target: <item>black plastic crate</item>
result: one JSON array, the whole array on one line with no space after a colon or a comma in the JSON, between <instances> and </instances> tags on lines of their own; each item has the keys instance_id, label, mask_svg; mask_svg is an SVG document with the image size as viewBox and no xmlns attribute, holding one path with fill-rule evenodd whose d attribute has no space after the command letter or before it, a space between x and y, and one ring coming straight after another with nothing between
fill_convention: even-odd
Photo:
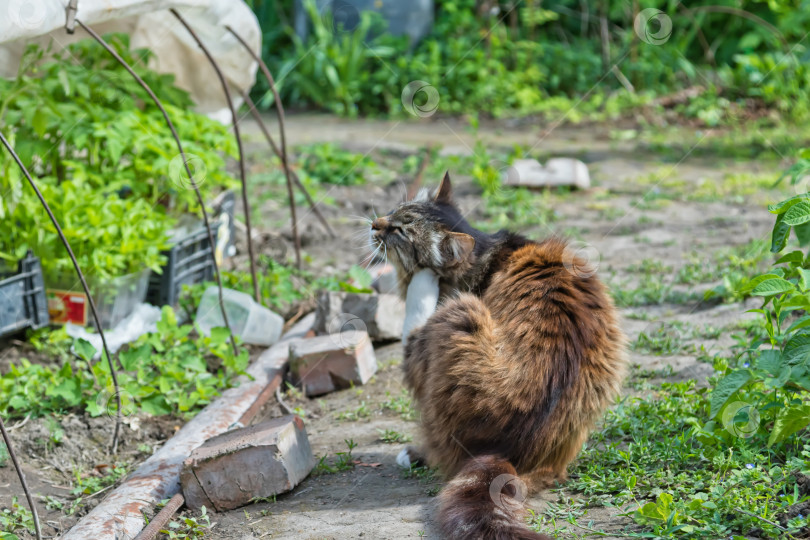
<instances>
[{"instance_id":1,"label":"black plastic crate","mask_svg":"<svg viewBox=\"0 0 810 540\"><path fill-rule=\"evenodd\" d=\"M168 258L162 274L152 273L149 280L146 301L154 306L177 305L183 285L190 285L212 280L214 276L214 265L211 255L211 248L206 228L202 227L179 241L169 250L162 253ZM216 243L216 227L212 227L215 238Z\"/></svg>"},{"instance_id":2,"label":"black plastic crate","mask_svg":"<svg viewBox=\"0 0 810 540\"><path fill-rule=\"evenodd\" d=\"M0 337L13 334L27 328L37 329L48 325L50 320L48 310L47 299L42 274L40 260L29 252L23 260L19 260L17 274L0 271Z\"/></svg>"}]
</instances>

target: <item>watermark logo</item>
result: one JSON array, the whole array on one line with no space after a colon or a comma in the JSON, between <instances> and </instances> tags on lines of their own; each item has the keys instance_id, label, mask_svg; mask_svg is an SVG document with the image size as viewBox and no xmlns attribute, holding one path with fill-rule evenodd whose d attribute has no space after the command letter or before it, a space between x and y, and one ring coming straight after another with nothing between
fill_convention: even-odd
<instances>
[{"instance_id":1,"label":"watermark logo","mask_svg":"<svg viewBox=\"0 0 810 540\"><path fill-rule=\"evenodd\" d=\"M582 278L592 277L597 272L601 258L599 251L594 247L586 242L578 241L572 241L565 247L562 258L563 264L567 271L573 275Z\"/></svg>"},{"instance_id":2,"label":"watermark logo","mask_svg":"<svg viewBox=\"0 0 810 540\"><path fill-rule=\"evenodd\" d=\"M195 154L186 153L185 155L188 168L191 172L193 179L193 183L183 162L183 157L180 153L169 162L169 176L172 182L180 189L193 189L195 184L199 187L205 180L207 173L207 168L203 159Z\"/></svg>"},{"instance_id":3,"label":"watermark logo","mask_svg":"<svg viewBox=\"0 0 810 540\"><path fill-rule=\"evenodd\" d=\"M7 7L8 16L12 23L17 27L23 29L38 29L44 21L47 15L47 10L44 2L32 0L10 0Z\"/></svg>"},{"instance_id":4,"label":"watermark logo","mask_svg":"<svg viewBox=\"0 0 810 540\"><path fill-rule=\"evenodd\" d=\"M332 340L338 347L347 348L359 345L352 334L355 332L367 332L367 326L364 320L356 315L349 313L340 313L331 319L327 325L327 330Z\"/></svg>"},{"instance_id":5,"label":"watermark logo","mask_svg":"<svg viewBox=\"0 0 810 540\"><path fill-rule=\"evenodd\" d=\"M417 80L409 83L404 87L401 96L401 101L405 109L411 114L418 117L424 118L432 116L438 108L440 100L438 90L428 82Z\"/></svg>"},{"instance_id":6,"label":"watermark logo","mask_svg":"<svg viewBox=\"0 0 810 540\"><path fill-rule=\"evenodd\" d=\"M522 504L526 499L528 495L528 490L526 485L519 477L509 474L501 474L494 479L490 485L489 494L492 500L498 508L506 510Z\"/></svg>"},{"instance_id":7,"label":"watermark logo","mask_svg":"<svg viewBox=\"0 0 810 540\"><path fill-rule=\"evenodd\" d=\"M724 428L731 434L737 437L745 438L749 438L755 435L759 429L760 421L760 413L754 406L748 403L740 401L736 401L728 405L723 412L721 419Z\"/></svg>"},{"instance_id":8,"label":"watermark logo","mask_svg":"<svg viewBox=\"0 0 810 540\"><path fill-rule=\"evenodd\" d=\"M795 195L802 195L807 194L810 189L810 175L804 175L799 177L793 185Z\"/></svg>"},{"instance_id":9,"label":"watermark logo","mask_svg":"<svg viewBox=\"0 0 810 540\"><path fill-rule=\"evenodd\" d=\"M634 28L637 35L643 42L653 45L661 45L665 43L670 39L672 32L672 22L670 17L660 10L655 8L648 8L639 12L634 21Z\"/></svg>"},{"instance_id":10,"label":"watermark logo","mask_svg":"<svg viewBox=\"0 0 810 540\"><path fill-rule=\"evenodd\" d=\"M336 0L329 3L320 13L322 19L326 27L331 29L334 34L344 34L352 33L359 25L361 21L361 16L356 6L348 2L341 0Z\"/></svg>"},{"instance_id":11,"label":"watermark logo","mask_svg":"<svg viewBox=\"0 0 810 540\"><path fill-rule=\"evenodd\" d=\"M117 392L105 389L96 395L96 403L98 410L109 418L113 419L117 418L118 406L118 398L120 395L121 407L121 416L125 418L132 416L137 410L134 398L131 393L121 388Z\"/></svg>"},{"instance_id":12,"label":"watermark logo","mask_svg":"<svg viewBox=\"0 0 810 540\"><path fill-rule=\"evenodd\" d=\"M498 189L504 186L515 186L520 184L520 174L515 166L504 161L496 159L492 159L488 165L497 172L499 183Z\"/></svg>"}]
</instances>

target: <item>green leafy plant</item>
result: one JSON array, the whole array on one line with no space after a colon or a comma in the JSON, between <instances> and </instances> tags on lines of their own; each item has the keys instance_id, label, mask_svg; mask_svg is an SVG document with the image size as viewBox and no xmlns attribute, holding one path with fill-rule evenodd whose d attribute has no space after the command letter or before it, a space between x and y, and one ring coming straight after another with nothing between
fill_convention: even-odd
<instances>
[{"instance_id":1,"label":"green leafy plant","mask_svg":"<svg viewBox=\"0 0 810 540\"><path fill-rule=\"evenodd\" d=\"M782 255L770 270L751 279L742 290L763 300L761 307L750 311L761 314L767 336L753 340L743 354L746 360L742 366L730 366L716 386L712 398L710 417L730 422L737 413L733 406L740 401L747 403L758 416L756 420L762 431L769 425L768 446L780 443L810 424L810 323L810 260L800 248ZM810 194L801 194L769 207L769 211L777 216L772 235L771 252L779 253L786 249L791 229L795 233L799 246L806 246L810 241ZM794 176L803 175L809 169L800 167L792 170ZM753 422L752 418L746 417L745 422Z\"/></svg>"},{"instance_id":2,"label":"green leafy plant","mask_svg":"<svg viewBox=\"0 0 810 540\"><path fill-rule=\"evenodd\" d=\"M358 444L351 439L343 440L349 449L345 452L336 452L335 458L331 464L327 460L327 456L322 456L313 470L314 475L332 474L348 470L353 469L355 464L352 451Z\"/></svg>"},{"instance_id":3,"label":"green leafy plant","mask_svg":"<svg viewBox=\"0 0 810 540\"><path fill-rule=\"evenodd\" d=\"M16 80L0 80L0 124L10 136L23 162L27 164L62 226L83 270L100 281L150 268L158 271L164 260L160 252L168 247L167 233L180 213L199 212L197 200L183 169L181 157L158 109L131 76L99 44L87 39L71 45L64 52L52 53L32 45L26 51ZM172 76L159 75L145 67L149 54L145 51L130 51L127 36L114 34L106 38L162 99L179 133L204 196L209 201L218 190L235 186L235 181L225 170L225 156L236 151L226 127L195 112L187 94L173 86ZM41 258L47 284L59 287L65 275L69 280L74 270L45 212L6 151L0 154L0 257L14 263L30 249Z\"/></svg>"},{"instance_id":4,"label":"green leafy plant","mask_svg":"<svg viewBox=\"0 0 810 540\"><path fill-rule=\"evenodd\" d=\"M10 508L4 508L0 509L0 540L20 540L20 536L14 533L28 533L33 534L35 529L34 524L33 515L28 508L18 503L18 498L14 495Z\"/></svg>"},{"instance_id":5,"label":"green leafy plant","mask_svg":"<svg viewBox=\"0 0 810 540\"><path fill-rule=\"evenodd\" d=\"M369 174L378 170L377 164L366 155L354 153L344 150L334 143L318 143L297 148L299 157L298 162L307 175L323 183L342 185L357 185L365 183Z\"/></svg>"},{"instance_id":6,"label":"green leafy plant","mask_svg":"<svg viewBox=\"0 0 810 540\"><path fill-rule=\"evenodd\" d=\"M200 515L197 517L186 516L177 520L173 520L168 524L167 528L160 531L163 534L167 535L168 538L173 539L203 538L205 534L212 526L205 506L203 505L200 510Z\"/></svg>"},{"instance_id":7,"label":"green leafy plant","mask_svg":"<svg viewBox=\"0 0 810 540\"><path fill-rule=\"evenodd\" d=\"M250 359L246 349L235 355L229 345L229 334L225 328L214 328L210 337L194 337L192 325L178 325L173 309L165 305L156 332L144 335L117 356L121 367L118 376L121 392L123 414L128 415L140 411L154 415L176 414L191 415L208 403L224 388L228 388L243 371ZM87 341L77 340L72 346L77 358L74 362L66 359L60 368L32 363L23 358L18 365L12 364L6 373L0 375L0 414L9 416L40 415L77 409L86 410L91 416L116 415L117 407L107 361L94 361L95 350Z\"/></svg>"}]
</instances>

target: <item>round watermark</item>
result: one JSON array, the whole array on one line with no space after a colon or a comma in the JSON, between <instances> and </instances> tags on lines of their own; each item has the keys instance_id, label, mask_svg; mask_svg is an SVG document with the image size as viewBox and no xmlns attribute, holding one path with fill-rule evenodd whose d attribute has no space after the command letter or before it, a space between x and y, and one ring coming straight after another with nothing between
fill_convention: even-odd
<instances>
[{"instance_id":1,"label":"round watermark","mask_svg":"<svg viewBox=\"0 0 810 540\"><path fill-rule=\"evenodd\" d=\"M340 313L331 319L327 325L327 330L332 340L338 347L345 348L358 345L350 336L349 333L358 331L367 332L367 326L363 319L351 313Z\"/></svg>"},{"instance_id":2,"label":"round watermark","mask_svg":"<svg viewBox=\"0 0 810 540\"><path fill-rule=\"evenodd\" d=\"M19 28L31 30L39 28L45 20L47 14L47 10L44 2L33 0L10 0L7 6L7 13L13 25Z\"/></svg>"},{"instance_id":3,"label":"round watermark","mask_svg":"<svg viewBox=\"0 0 810 540\"><path fill-rule=\"evenodd\" d=\"M737 437L745 438L749 438L753 436L757 433L760 423L760 413L754 406L748 403L740 401L736 401L728 405L723 412L721 419L724 428L731 434Z\"/></svg>"},{"instance_id":4,"label":"round watermark","mask_svg":"<svg viewBox=\"0 0 810 540\"><path fill-rule=\"evenodd\" d=\"M423 118L432 116L438 108L440 100L438 90L428 82L418 80L408 83L404 88L401 95L401 101L405 109L412 115Z\"/></svg>"},{"instance_id":5,"label":"round watermark","mask_svg":"<svg viewBox=\"0 0 810 540\"><path fill-rule=\"evenodd\" d=\"M133 396L127 391L120 388L117 392L107 389L103 389L96 397L96 405L101 412L109 418L113 419L117 418L118 406L118 398L120 395L121 405L121 417L127 417L132 416L137 410Z\"/></svg>"},{"instance_id":6,"label":"round watermark","mask_svg":"<svg viewBox=\"0 0 810 540\"><path fill-rule=\"evenodd\" d=\"M521 504L527 499L528 491L526 484L518 477L510 474L501 474L491 482L489 492L490 497L497 507L505 510Z\"/></svg>"},{"instance_id":7,"label":"round watermark","mask_svg":"<svg viewBox=\"0 0 810 540\"><path fill-rule=\"evenodd\" d=\"M207 173L207 168L203 159L195 154L185 153L187 167L191 172L193 178L190 178L181 154L174 157L169 163L169 176L172 182L180 189L193 189L195 184L199 187L205 180Z\"/></svg>"},{"instance_id":8,"label":"round watermark","mask_svg":"<svg viewBox=\"0 0 810 540\"><path fill-rule=\"evenodd\" d=\"M352 33L359 25L361 21L361 16L356 6L348 2L341 0L336 0L326 5L320 14L323 21L326 27L331 29L334 34Z\"/></svg>"},{"instance_id":9,"label":"round watermark","mask_svg":"<svg viewBox=\"0 0 810 540\"><path fill-rule=\"evenodd\" d=\"M793 185L794 193L797 195L802 195L807 194L810 189L810 175L804 175L799 177Z\"/></svg>"},{"instance_id":10,"label":"round watermark","mask_svg":"<svg viewBox=\"0 0 810 540\"><path fill-rule=\"evenodd\" d=\"M599 251L594 247L586 242L578 241L572 241L565 247L562 258L563 265L569 273L578 277L583 278L590 277L597 273L601 258Z\"/></svg>"},{"instance_id":11,"label":"round watermark","mask_svg":"<svg viewBox=\"0 0 810 540\"><path fill-rule=\"evenodd\" d=\"M497 172L499 180L499 189L504 186L515 186L520 184L520 176L518 170L513 165L501 160L494 159L489 162L489 166Z\"/></svg>"},{"instance_id":12,"label":"round watermark","mask_svg":"<svg viewBox=\"0 0 810 540\"><path fill-rule=\"evenodd\" d=\"M661 45L665 43L670 39L672 32L672 22L670 17L661 10L654 8L648 8L639 12L634 21L634 26L635 32L640 39L646 43L653 45Z\"/></svg>"}]
</instances>

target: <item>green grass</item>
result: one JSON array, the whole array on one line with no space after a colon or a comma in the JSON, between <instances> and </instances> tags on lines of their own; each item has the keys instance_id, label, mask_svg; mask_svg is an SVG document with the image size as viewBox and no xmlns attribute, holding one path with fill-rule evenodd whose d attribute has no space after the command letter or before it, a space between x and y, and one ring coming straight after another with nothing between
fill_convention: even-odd
<instances>
[{"instance_id":1,"label":"green grass","mask_svg":"<svg viewBox=\"0 0 810 540\"><path fill-rule=\"evenodd\" d=\"M413 439L410 435L404 434L392 429L378 430L380 434L379 440L387 444L399 444L409 442Z\"/></svg>"},{"instance_id":2,"label":"green grass","mask_svg":"<svg viewBox=\"0 0 810 540\"><path fill-rule=\"evenodd\" d=\"M564 489L579 493L580 501L533 517L532 524L537 530L547 530L572 517L579 528L588 528L585 507L610 507L633 522L619 536L631 538L737 538L756 530L760 538L788 538L807 525L807 518L779 521L791 506L808 499L797 485L797 476L810 471L810 444L801 439L791 446L769 449L760 436L749 439L730 437L709 429L704 423L709 413L708 389L698 388L691 382L672 384L664 383L648 396L626 398L606 414L601 427L594 432L575 465Z\"/></svg>"},{"instance_id":3,"label":"green grass","mask_svg":"<svg viewBox=\"0 0 810 540\"><path fill-rule=\"evenodd\" d=\"M327 455L321 457L313 470L313 475L333 474L339 472L350 470L354 468L354 461L352 451L358 444L351 439L343 440L349 449L345 452L336 452L335 457L330 460Z\"/></svg>"}]
</instances>

